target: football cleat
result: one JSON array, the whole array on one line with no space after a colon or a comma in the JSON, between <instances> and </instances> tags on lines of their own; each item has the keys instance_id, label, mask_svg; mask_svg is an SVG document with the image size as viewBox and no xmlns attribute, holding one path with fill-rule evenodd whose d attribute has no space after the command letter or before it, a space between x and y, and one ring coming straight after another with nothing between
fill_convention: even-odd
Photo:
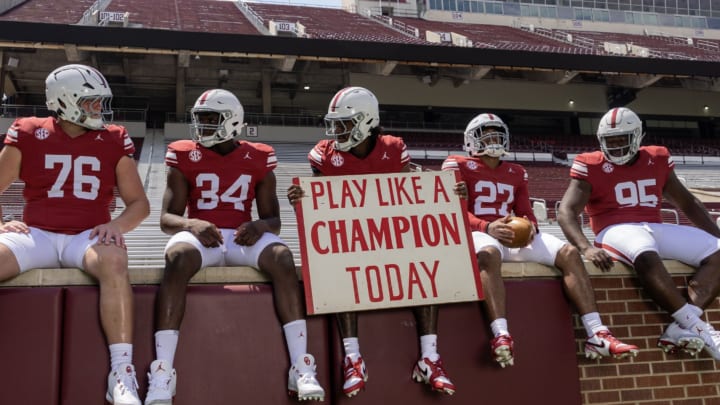
<instances>
[{"instance_id":1,"label":"football cleat","mask_svg":"<svg viewBox=\"0 0 720 405\"><path fill-rule=\"evenodd\" d=\"M433 362L428 358L421 358L415 365L412 375L413 379L417 382L423 382L431 386L432 390L444 393L444 394L451 395L455 393L455 385L451 382L444 369L440 358Z\"/></svg>"},{"instance_id":2,"label":"football cleat","mask_svg":"<svg viewBox=\"0 0 720 405\"><path fill-rule=\"evenodd\" d=\"M717 331L708 323L701 321L692 327L691 332L695 333L698 337L702 339L704 343L704 349L716 360L720 360L720 332Z\"/></svg>"},{"instance_id":3,"label":"football cleat","mask_svg":"<svg viewBox=\"0 0 720 405\"><path fill-rule=\"evenodd\" d=\"M361 356L353 354L346 356L343 362L344 376L343 392L346 396L351 397L357 394L362 389L364 389L366 381L368 380L368 375L365 363Z\"/></svg>"},{"instance_id":4,"label":"football cleat","mask_svg":"<svg viewBox=\"0 0 720 405\"><path fill-rule=\"evenodd\" d=\"M299 357L291 367L288 373L288 394L296 398L301 401L306 400L311 400L324 401L325 391L320 385L316 377L316 366L314 357L310 354L304 354Z\"/></svg>"},{"instance_id":5,"label":"football cleat","mask_svg":"<svg viewBox=\"0 0 720 405\"><path fill-rule=\"evenodd\" d=\"M108 376L108 387L106 395L106 400L113 405L142 405L137 392L138 386L134 365L126 363L127 364L121 364L116 368L112 370Z\"/></svg>"},{"instance_id":6,"label":"football cleat","mask_svg":"<svg viewBox=\"0 0 720 405\"><path fill-rule=\"evenodd\" d=\"M701 338L692 332L682 328L677 322L671 322L658 340L657 345L666 353L675 354L681 351L689 354L694 357L702 350L705 344Z\"/></svg>"},{"instance_id":7,"label":"football cleat","mask_svg":"<svg viewBox=\"0 0 720 405\"><path fill-rule=\"evenodd\" d=\"M177 375L175 369L169 369L162 360L156 360L151 363L148 375L149 386L147 395L145 401L145 405L172 405L172 398L176 395Z\"/></svg>"},{"instance_id":8,"label":"football cleat","mask_svg":"<svg viewBox=\"0 0 720 405\"><path fill-rule=\"evenodd\" d=\"M504 334L496 337L491 341L491 350L494 360L498 362L501 367L511 366L514 364L513 351L513 346L514 344L513 339L510 335Z\"/></svg>"},{"instance_id":9,"label":"football cleat","mask_svg":"<svg viewBox=\"0 0 720 405\"><path fill-rule=\"evenodd\" d=\"M602 357L613 357L618 359L632 356L636 356L639 350L637 346L629 344L625 344L613 336L611 332L607 330L603 330L588 338L585 343L585 354L586 358L594 359L598 359Z\"/></svg>"}]
</instances>

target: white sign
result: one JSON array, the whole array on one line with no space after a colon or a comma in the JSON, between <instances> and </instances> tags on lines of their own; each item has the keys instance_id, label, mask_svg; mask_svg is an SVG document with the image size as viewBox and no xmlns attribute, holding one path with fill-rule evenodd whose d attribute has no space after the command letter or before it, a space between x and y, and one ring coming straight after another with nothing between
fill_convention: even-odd
<instances>
[{"instance_id":1,"label":"white sign","mask_svg":"<svg viewBox=\"0 0 720 405\"><path fill-rule=\"evenodd\" d=\"M331 313L481 300L482 288L463 203L453 191L453 186L458 181L456 172L434 172L294 178L293 182L301 186L305 194L296 207L307 309L309 314Z\"/></svg>"},{"instance_id":2,"label":"white sign","mask_svg":"<svg viewBox=\"0 0 720 405\"><path fill-rule=\"evenodd\" d=\"M249 137L257 137L258 135L258 127L256 126L247 126L246 136Z\"/></svg>"},{"instance_id":3,"label":"white sign","mask_svg":"<svg viewBox=\"0 0 720 405\"><path fill-rule=\"evenodd\" d=\"M124 22L124 18L125 14L124 12L101 12L100 15L100 20L102 21L115 22L120 22L120 23Z\"/></svg>"},{"instance_id":4,"label":"white sign","mask_svg":"<svg viewBox=\"0 0 720 405\"><path fill-rule=\"evenodd\" d=\"M276 29L277 31L294 32L296 31L295 23L283 21L279 21L275 22Z\"/></svg>"},{"instance_id":5,"label":"white sign","mask_svg":"<svg viewBox=\"0 0 720 405\"><path fill-rule=\"evenodd\" d=\"M452 42L452 37L451 33L447 32L438 32L441 42Z\"/></svg>"}]
</instances>

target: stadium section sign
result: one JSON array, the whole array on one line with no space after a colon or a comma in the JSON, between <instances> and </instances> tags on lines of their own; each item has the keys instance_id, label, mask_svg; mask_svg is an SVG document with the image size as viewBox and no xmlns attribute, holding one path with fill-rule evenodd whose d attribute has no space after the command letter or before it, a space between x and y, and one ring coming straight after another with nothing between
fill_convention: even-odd
<instances>
[{"instance_id":1,"label":"stadium section sign","mask_svg":"<svg viewBox=\"0 0 720 405\"><path fill-rule=\"evenodd\" d=\"M305 195L296 206L307 310L311 314L355 311L469 301L482 299L482 290L463 201L452 191L457 180L455 172L423 172L368 175L294 178L293 182L303 188Z\"/></svg>"}]
</instances>

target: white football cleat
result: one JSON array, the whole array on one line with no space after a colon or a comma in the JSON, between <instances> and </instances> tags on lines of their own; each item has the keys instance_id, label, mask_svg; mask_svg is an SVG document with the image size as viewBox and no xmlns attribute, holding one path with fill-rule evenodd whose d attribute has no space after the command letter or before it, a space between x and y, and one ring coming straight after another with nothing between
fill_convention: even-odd
<instances>
[{"instance_id":1,"label":"white football cleat","mask_svg":"<svg viewBox=\"0 0 720 405\"><path fill-rule=\"evenodd\" d=\"M172 398L176 395L177 375L175 369L169 369L166 362L160 360L156 360L151 363L148 375L148 392L145 401L145 405L172 405Z\"/></svg>"},{"instance_id":2,"label":"white football cleat","mask_svg":"<svg viewBox=\"0 0 720 405\"><path fill-rule=\"evenodd\" d=\"M504 334L496 337L491 341L491 353L495 361L499 363L502 368L514 365L514 358L513 349L514 343L513 338L509 335Z\"/></svg>"},{"instance_id":3,"label":"white football cleat","mask_svg":"<svg viewBox=\"0 0 720 405\"><path fill-rule=\"evenodd\" d=\"M366 383L368 379L368 375L366 366L361 356L359 354L355 355L349 355L345 357L343 364L344 378L343 391L346 396L351 397L357 394L360 390L364 389Z\"/></svg>"},{"instance_id":4,"label":"white football cleat","mask_svg":"<svg viewBox=\"0 0 720 405\"><path fill-rule=\"evenodd\" d=\"M671 322L658 340L657 344L665 353L674 354L683 351L694 357L701 351L705 345L704 341L696 334L688 330L684 329L676 322Z\"/></svg>"},{"instance_id":5,"label":"white football cleat","mask_svg":"<svg viewBox=\"0 0 720 405\"><path fill-rule=\"evenodd\" d=\"M704 343L704 349L716 360L720 360L720 332L716 331L713 326L708 323L701 321L692 327L691 332L695 333L698 337L702 339Z\"/></svg>"},{"instance_id":6,"label":"white football cleat","mask_svg":"<svg viewBox=\"0 0 720 405\"><path fill-rule=\"evenodd\" d=\"M596 332L593 336L588 337L585 343L585 353L586 357L594 360L603 357L613 357L618 359L628 357L633 357L637 355L639 351L638 347L634 345L624 343L613 336L611 332L607 330Z\"/></svg>"},{"instance_id":7,"label":"white football cleat","mask_svg":"<svg viewBox=\"0 0 720 405\"><path fill-rule=\"evenodd\" d=\"M106 395L106 400L113 405L142 405L137 392L138 386L135 370L133 364L125 363L112 370L108 376L108 387Z\"/></svg>"},{"instance_id":8,"label":"white football cleat","mask_svg":"<svg viewBox=\"0 0 720 405\"><path fill-rule=\"evenodd\" d=\"M310 354L304 354L299 357L291 367L288 374L288 394L294 397L301 401L306 400L311 400L324 401L325 391L320 385L316 377L316 366L314 357Z\"/></svg>"},{"instance_id":9,"label":"white football cleat","mask_svg":"<svg viewBox=\"0 0 720 405\"><path fill-rule=\"evenodd\" d=\"M452 383L447 374L439 357L435 362L426 357L419 360L415 365L412 375L413 379L417 382L423 382L430 385L433 390L449 395L453 395L456 389L454 384Z\"/></svg>"}]
</instances>

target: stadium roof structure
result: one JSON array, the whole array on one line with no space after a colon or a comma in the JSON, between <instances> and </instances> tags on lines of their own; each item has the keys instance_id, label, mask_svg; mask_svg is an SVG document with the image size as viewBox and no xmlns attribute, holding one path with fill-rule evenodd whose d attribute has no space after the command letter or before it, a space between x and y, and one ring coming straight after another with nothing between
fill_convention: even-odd
<instances>
[{"instance_id":1,"label":"stadium roof structure","mask_svg":"<svg viewBox=\"0 0 720 405\"><path fill-rule=\"evenodd\" d=\"M150 109L181 114L186 109L186 88L226 87L254 94L256 105L263 105L263 91L269 89L287 91L291 100L312 75L313 90L327 95L346 85L348 72L360 72L385 76L410 75L431 81L443 76L457 81L458 87L463 81L499 77L563 84L567 82L611 85L632 88L652 86L682 87L713 91L720 90L715 80L720 73L720 62L710 61L595 55L465 47L290 37L282 36L178 31L162 29L75 25L6 21L0 21L0 47L5 75L4 91L24 95L27 103L42 101L44 94L44 78L54 67L67 63L85 63L99 67L108 77L118 100L124 99L125 106L133 107L133 100ZM262 81L270 81L266 89Z\"/></svg>"}]
</instances>

